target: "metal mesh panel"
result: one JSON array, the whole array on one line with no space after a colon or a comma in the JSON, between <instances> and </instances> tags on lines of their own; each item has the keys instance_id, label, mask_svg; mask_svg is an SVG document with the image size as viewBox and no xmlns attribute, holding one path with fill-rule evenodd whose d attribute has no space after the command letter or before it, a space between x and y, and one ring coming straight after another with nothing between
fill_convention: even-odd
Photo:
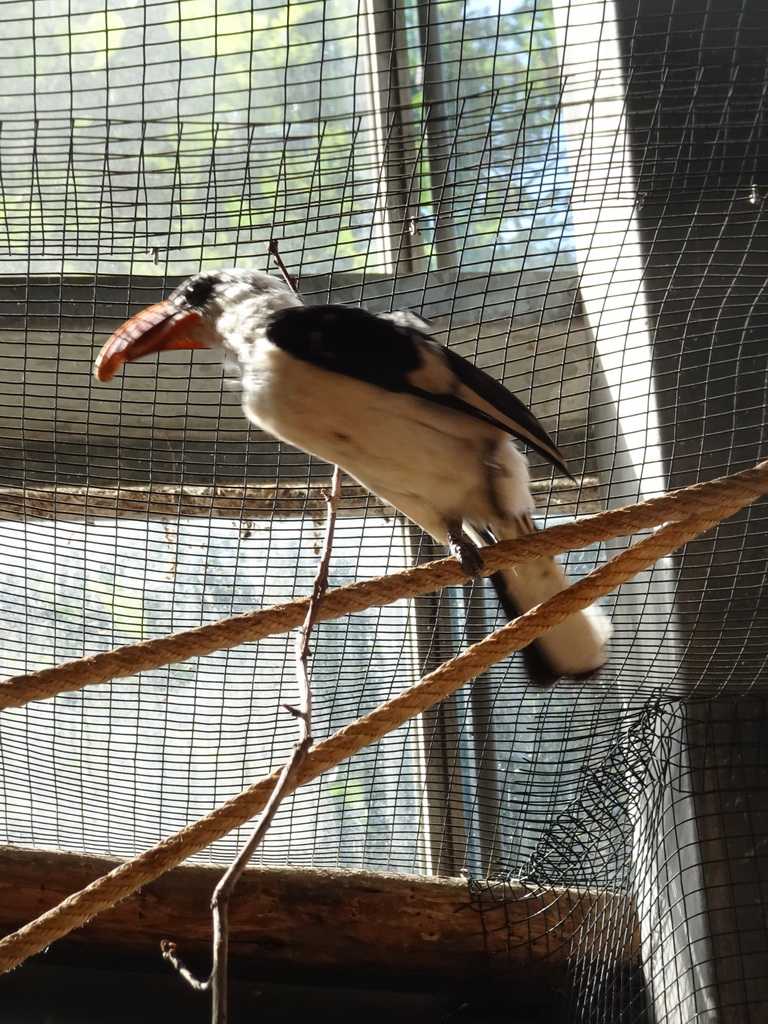
<instances>
[{"instance_id":1,"label":"metal mesh panel","mask_svg":"<svg viewBox=\"0 0 768 1024\"><path fill-rule=\"evenodd\" d=\"M438 338L506 382L542 419L585 484L564 498L532 455L541 523L590 512L751 465L765 455L766 352L764 168L765 16L756 0L723 5L626 0L604 3L362 2L196 3L72 0L67 11L6 0L1 51L5 102L0 134L2 396L0 526L3 668L8 676L307 593L319 537L317 493L328 467L249 428L214 356L176 353L133 366L108 388L91 383L90 363L101 342L128 316L198 269L240 263L267 269L266 242L274 236L307 301L360 303L375 312L408 307L433 320ZM759 894L765 878L766 507L760 502L626 585L605 604L614 622L611 663L598 680L533 692L515 658L293 797L263 847L264 862L467 874L498 902L511 881L628 893L632 914L585 922L571 958L574 1020L745 1020L768 1004L762 967L767 942ZM0 725L0 842L129 855L181 826L281 763L293 734L281 704L294 698L290 639L281 637L4 713ZM318 737L371 708L492 627L498 616L491 595L481 585L361 614L321 627L314 646ZM343 509L332 569L333 584L400 569L435 548L375 501L360 494ZM575 576L615 552L623 540L567 557ZM225 861L237 844L233 835L205 855ZM638 935L632 958L594 954L626 947Z\"/></svg>"}]
</instances>

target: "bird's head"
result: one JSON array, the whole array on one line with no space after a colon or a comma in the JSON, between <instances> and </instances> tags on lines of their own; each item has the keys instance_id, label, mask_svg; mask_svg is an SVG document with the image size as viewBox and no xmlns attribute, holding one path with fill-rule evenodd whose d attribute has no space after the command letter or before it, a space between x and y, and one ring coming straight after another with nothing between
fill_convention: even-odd
<instances>
[{"instance_id":1,"label":"bird's head","mask_svg":"<svg viewBox=\"0 0 768 1024\"><path fill-rule=\"evenodd\" d=\"M119 328L103 346L95 362L94 375L101 382L110 381L124 364L141 358L146 355L174 349L217 348L222 346L227 335L228 320L235 310L240 317L251 312L257 318L267 316L282 308L302 304L286 284L265 273L244 267L206 271L189 278L166 299L138 313Z\"/></svg>"}]
</instances>

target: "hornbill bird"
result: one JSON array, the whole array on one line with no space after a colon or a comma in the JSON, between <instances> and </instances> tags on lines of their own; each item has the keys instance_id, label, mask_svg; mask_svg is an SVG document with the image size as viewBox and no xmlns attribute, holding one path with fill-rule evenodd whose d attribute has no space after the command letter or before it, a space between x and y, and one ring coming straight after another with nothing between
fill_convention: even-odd
<instances>
[{"instance_id":1,"label":"hornbill bird","mask_svg":"<svg viewBox=\"0 0 768 1024\"><path fill-rule=\"evenodd\" d=\"M452 550L469 576L479 573L483 563L477 547L534 532L528 466L514 439L530 445L570 477L563 457L535 416L499 382L429 336L427 323L408 312L379 315L340 305L306 305L285 283L261 271L237 268L205 271L188 279L167 299L139 313L118 329L98 354L94 373L99 381L110 381L123 364L163 350L186 348L220 349L237 370L245 415L253 424L285 442L338 466ZM535 684L550 685L562 676L582 678L592 675L607 661L608 620L595 606L571 616L524 649L528 675ZM505 613L513 617L563 590L569 583L554 557L537 557L491 576Z\"/></svg>"}]
</instances>

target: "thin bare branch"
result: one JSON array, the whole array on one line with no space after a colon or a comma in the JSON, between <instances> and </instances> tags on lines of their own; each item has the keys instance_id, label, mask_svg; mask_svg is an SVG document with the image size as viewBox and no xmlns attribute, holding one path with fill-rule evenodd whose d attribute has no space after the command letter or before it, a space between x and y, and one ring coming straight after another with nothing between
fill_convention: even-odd
<instances>
[{"instance_id":1,"label":"thin bare branch","mask_svg":"<svg viewBox=\"0 0 768 1024\"><path fill-rule=\"evenodd\" d=\"M337 511L341 493L342 471L337 465L333 472L331 491L322 489L327 508L326 527L322 550L304 623L300 628L296 646L296 665L300 691L300 702L297 709L289 708L303 724L300 728L300 742L305 737L311 735L311 686L308 666L310 654L309 640L311 632L317 619L321 602L328 587L329 568L334 537Z\"/></svg>"},{"instance_id":2,"label":"thin bare branch","mask_svg":"<svg viewBox=\"0 0 768 1024\"><path fill-rule=\"evenodd\" d=\"M272 257L276 266L278 267L285 281L295 294L299 295L298 278L289 272L279 252L279 240L273 237L269 241L267 245L268 252Z\"/></svg>"},{"instance_id":3,"label":"thin bare branch","mask_svg":"<svg viewBox=\"0 0 768 1024\"><path fill-rule=\"evenodd\" d=\"M205 981L201 981L193 975L176 954L177 947L175 942L166 939L162 939L160 945L163 958L169 962L182 977L197 991L207 991L210 986L211 981L210 977Z\"/></svg>"},{"instance_id":4,"label":"thin bare branch","mask_svg":"<svg viewBox=\"0 0 768 1024\"><path fill-rule=\"evenodd\" d=\"M294 778L311 745L311 737L307 734L295 747L291 756L284 766L276 785L250 836L214 890L211 903L214 930L213 945L213 965L209 981L212 992L212 1024L227 1024L228 944L228 911L230 898L236 885L254 853L266 835L281 803L295 789Z\"/></svg>"},{"instance_id":5,"label":"thin bare branch","mask_svg":"<svg viewBox=\"0 0 768 1024\"><path fill-rule=\"evenodd\" d=\"M228 911L230 898L243 872L267 833L282 801L294 790L297 771L312 745L311 726L312 693L308 666L310 655L309 639L328 585L329 570L342 477L341 470L335 466L331 491L322 490L327 508L326 530L322 550L304 623L299 629L296 644L296 667L300 693L298 706L283 705L297 719L299 735L292 754L284 766L273 791L246 842L215 888L211 903L214 930L213 945L213 965L209 978L203 982L195 978L176 954L176 944L165 939L161 944L163 956L194 989L201 991L212 990L212 1024L227 1024L228 942Z\"/></svg>"}]
</instances>

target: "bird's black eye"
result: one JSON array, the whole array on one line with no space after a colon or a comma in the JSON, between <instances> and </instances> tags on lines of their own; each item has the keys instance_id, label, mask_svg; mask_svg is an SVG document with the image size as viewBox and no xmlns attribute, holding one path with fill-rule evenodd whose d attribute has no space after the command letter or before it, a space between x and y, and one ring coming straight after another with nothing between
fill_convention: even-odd
<instances>
[{"instance_id":1,"label":"bird's black eye","mask_svg":"<svg viewBox=\"0 0 768 1024\"><path fill-rule=\"evenodd\" d=\"M194 308L198 309L202 309L210 298L219 280L216 276L211 274L203 276L199 276L190 280L184 287L182 294L185 301Z\"/></svg>"}]
</instances>

